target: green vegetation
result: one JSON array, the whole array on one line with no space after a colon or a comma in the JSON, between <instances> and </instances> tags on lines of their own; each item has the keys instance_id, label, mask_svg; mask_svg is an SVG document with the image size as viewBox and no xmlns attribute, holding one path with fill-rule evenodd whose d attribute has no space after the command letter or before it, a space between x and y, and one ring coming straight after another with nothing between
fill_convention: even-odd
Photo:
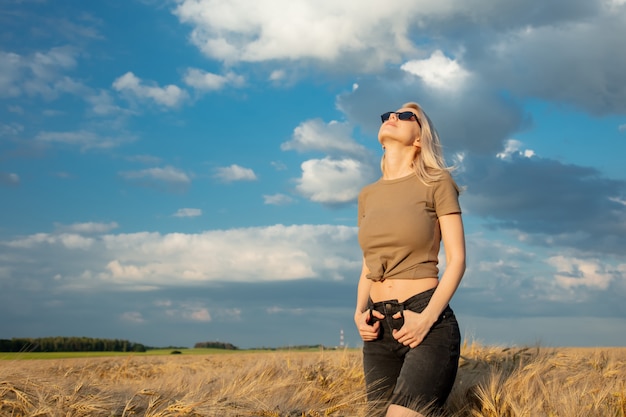
<instances>
[{"instance_id":1,"label":"green vegetation","mask_svg":"<svg viewBox=\"0 0 626 417\"><path fill-rule=\"evenodd\" d=\"M45 337L43 338L24 338L0 339L0 352L104 352L146 352L146 347L142 344L130 342L126 340L112 339L106 339L82 337Z\"/></svg>"},{"instance_id":2,"label":"green vegetation","mask_svg":"<svg viewBox=\"0 0 626 417\"><path fill-rule=\"evenodd\" d=\"M275 347L265 347L246 349L241 349L230 343L213 341L196 343L193 349L178 346L158 347L151 347L125 340L81 337L47 337L43 338L24 338L0 339L0 360L54 359L65 358L109 357L122 356L195 355L220 354L239 352L270 352L277 351L310 352L338 349L335 347L326 347L322 345L306 345Z\"/></svg>"},{"instance_id":3,"label":"green vegetation","mask_svg":"<svg viewBox=\"0 0 626 417\"><path fill-rule=\"evenodd\" d=\"M230 343L220 342L214 341L212 342L199 342L194 345L194 348L212 348L219 349L234 350L238 350L239 348Z\"/></svg>"}]
</instances>

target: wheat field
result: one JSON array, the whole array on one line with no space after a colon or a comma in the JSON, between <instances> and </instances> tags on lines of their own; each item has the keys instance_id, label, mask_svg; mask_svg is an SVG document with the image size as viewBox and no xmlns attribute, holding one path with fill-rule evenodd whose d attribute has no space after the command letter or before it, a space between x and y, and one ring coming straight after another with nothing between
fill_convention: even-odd
<instances>
[{"instance_id":1,"label":"wheat field","mask_svg":"<svg viewBox=\"0 0 626 417\"><path fill-rule=\"evenodd\" d=\"M55 417L104 416L108 417L245 416L307 417L312 416L370 416L373 410L365 401L360 350L321 350L316 352L281 351L269 352L240 352L228 354L143 356L139 354L123 357L0 361L0 416ZM626 417L626 348L508 348L474 345L464 345L456 383L446 406L450 417Z\"/></svg>"}]
</instances>

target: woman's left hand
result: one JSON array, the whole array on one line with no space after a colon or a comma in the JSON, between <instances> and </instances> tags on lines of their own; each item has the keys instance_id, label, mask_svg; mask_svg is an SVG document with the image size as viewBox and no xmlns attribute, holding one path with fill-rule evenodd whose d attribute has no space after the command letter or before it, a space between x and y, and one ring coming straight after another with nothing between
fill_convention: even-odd
<instances>
[{"instance_id":1,"label":"woman's left hand","mask_svg":"<svg viewBox=\"0 0 626 417\"><path fill-rule=\"evenodd\" d=\"M432 325L423 314L418 313L408 310L404 310L403 313L397 313L392 317L395 319L400 319L404 314L404 325L398 330L394 329L392 333L394 338L399 342L406 346L414 348L422 342L430 330Z\"/></svg>"}]
</instances>

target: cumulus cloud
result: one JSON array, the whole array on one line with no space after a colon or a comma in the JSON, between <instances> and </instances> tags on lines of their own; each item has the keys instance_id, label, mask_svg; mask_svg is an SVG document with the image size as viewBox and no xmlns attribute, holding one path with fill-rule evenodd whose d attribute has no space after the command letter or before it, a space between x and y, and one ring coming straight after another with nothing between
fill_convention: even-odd
<instances>
[{"instance_id":1,"label":"cumulus cloud","mask_svg":"<svg viewBox=\"0 0 626 417\"><path fill-rule=\"evenodd\" d=\"M535 155L535 151L528 149L520 150L524 146L520 141L513 139L509 139L505 144L504 150L496 154L496 157L503 160L510 160L514 156L521 156L529 158Z\"/></svg>"},{"instance_id":2,"label":"cumulus cloud","mask_svg":"<svg viewBox=\"0 0 626 417\"><path fill-rule=\"evenodd\" d=\"M18 97L23 95L34 96L40 96L46 99L53 99L64 93L75 93L83 90L82 84L65 75L64 72L75 68L77 63L76 57L78 53L76 49L66 46L52 48L46 51L39 51L25 56L12 52L0 51L0 97Z\"/></svg>"},{"instance_id":3,"label":"cumulus cloud","mask_svg":"<svg viewBox=\"0 0 626 417\"><path fill-rule=\"evenodd\" d=\"M355 201L361 188L375 176L372 166L353 159L334 159L328 157L321 159L312 159L301 163L302 175L298 180L296 188L299 193L312 201L324 204L331 205L350 203Z\"/></svg>"},{"instance_id":4,"label":"cumulus cloud","mask_svg":"<svg viewBox=\"0 0 626 417\"><path fill-rule=\"evenodd\" d=\"M264 204L271 205L284 205L291 204L294 200L293 198L287 195L278 193L277 194L269 195L263 195L264 203Z\"/></svg>"},{"instance_id":5,"label":"cumulus cloud","mask_svg":"<svg viewBox=\"0 0 626 417\"><path fill-rule=\"evenodd\" d=\"M189 68L186 73L183 80L189 86L202 92L219 90L231 85L235 87L239 87L243 86L245 82L245 78L232 72L229 72L224 75L215 74L196 68Z\"/></svg>"},{"instance_id":6,"label":"cumulus cloud","mask_svg":"<svg viewBox=\"0 0 626 417\"><path fill-rule=\"evenodd\" d=\"M117 222L102 223L96 222L85 222L83 223L74 223L69 225L65 225L57 223L55 223L55 227L57 231L62 232L68 233L87 234L93 234L106 233L119 227Z\"/></svg>"},{"instance_id":7,"label":"cumulus cloud","mask_svg":"<svg viewBox=\"0 0 626 417\"><path fill-rule=\"evenodd\" d=\"M76 291L84 297L97 292L99 299L109 293L141 302L121 316L125 322L140 323L150 317L168 316L172 322L188 321L200 323L239 320L242 311L237 307L249 304L244 297L259 298L259 293L287 292L291 297L310 297L312 292L329 302L325 287L333 282L344 283L349 290L332 303L348 305L360 268L361 255L357 244L357 229L353 227L325 225L274 226L208 231L200 233L122 233L85 237L78 234L35 234L0 242L0 255L3 260L0 277L9 294L19 294L27 290L31 299L39 294L46 298L66 294L69 300ZM626 264L618 262L611 264L592 258L559 254L558 248L532 252L517 245L470 233L468 237L468 269L454 304L462 310L486 317L496 315L525 316L538 314L555 315L569 314L591 304L576 303L575 310L568 310L568 303L575 301L595 302L588 289L621 288L626 284ZM267 313L279 315L303 310L300 303L279 303L272 298L271 304L261 306ZM218 298L227 287L239 304L217 307L205 298ZM236 285L255 286L245 297ZM621 305L619 297L606 303ZM206 291L206 296L198 299L198 291Z\"/></svg>"},{"instance_id":8,"label":"cumulus cloud","mask_svg":"<svg viewBox=\"0 0 626 417\"><path fill-rule=\"evenodd\" d=\"M557 284L562 287L568 289L574 287L585 287L591 289L602 290L606 290L611 282L619 276L617 271L611 271L611 266L596 259L591 260L567 257L563 256L555 256L548 259L546 262L555 267L558 271L555 277ZM623 269L626 265L622 265Z\"/></svg>"},{"instance_id":9,"label":"cumulus cloud","mask_svg":"<svg viewBox=\"0 0 626 417\"><path fill-rule=\"evenodd\" d=\"M188 93L184 90L175 85L170 84L164 87L161 87L152 82L146 83L131 72L127 73L117 78L113 83L113 88L117 91L128 95L129 97L141 100L148 100L153 101L159 105L171 108L180 106L184 101L188 99Z\"/></svg>"},{"instance_id":10,"label":"cumulus cloud","mask_svg":"<svg viewBox=\"0 0 626 417\"><path fill-rule=\"evenodd\" d=\"M249 168L242 167L236 164L234 164L227 167L219 167L215 169L214 177L224 182L243 181L252 181L257 180L257 177L253 170Z\"/></svg>"},{"instance_id":11,"label":"cumulus cloud","mask_svg":"<svg viewBox=\"0 0 626 417\"><path fill-rule=\"evenodd\" d=\"M340 279L353 274L360 264L355 228L343 226L315 225L286 226L277 225L264 227L209 231L195 234L173 233L169 234L151 233L112 234L87 237L77 234L53 234L41 233L17 238L0 243L10 279L19 284L20 277L35 276L43 283L68 290L151 290L174 287L180 288L192 285L207 285L213 282L265 282L310 279ZM55 281L44 279L56 275ZM77 259L76 251L82 251Z\"/></svg>"},{"instance_id":12,"label":"cumulus cloud","mask_svg":"<svg viewBox=\"0 0 626 417\"><path fill-rule=\"evenodd\" d=\"M98 91L94 91L86 95L85 99L91 106L91 110L94 114L99 116L120 115L131 115L133 112L127 109L122 108L116 104L114 99L108 91L102 90Z\"/></svg>"},{"instance_id":13,"label":"cumulus cloud","mask_svg":"<svg viewBox=\"0 0 626 417\"><path fill-rule=\"evenodd\" d=\"M207 56L229 63L240 62L256 62L278 60L312 60L337 63L350 57L349 61L359 61L362 70L382 67L386 62L396 62L403 53L408 53L414 49L407 30L410 24L425 7L411 8L399 3L392 3L376 0L364 8L362 3L350 0L339 3L327 0L314 2L303 0L282 0L269 3L253 3L243 0L224 2L217 0L179 0L174 13L180 21L192 26L191 41ZM356 68L350 64L351 71Z\"/></svg>"},{"instance_id":14,"label":"cumulus cloud","mask_svg":"<svg viewBox=\"0 0 626 417\"><path fill-rule=\"evenodd\" d=\"M352 126L348 123L343 123L332 121L326 124L321 119L314 119L303 122L295 128L291 139L281 144L281 150L285 151L294 150L300 153L323 153L324 157L304 161L301 165L302 173L300 178L295 179L297 192L311 201L331 206L350 203L355 201L361 188L366 184L374 179L378 170L373 153L362 145L358 144L352 137Z\"/></svg>"},{"instance_id":15,"label":"cumulus cloud","mask_svg":"<svg viewBox=\"0 0 626 417\"><path fill-rule=\"evenodd\" d=\"M423 79L427 85L437 89L449 90L453 90L457 91L463 87L470 77L470 73L460 65L458 61L450 58L446 57L442 51L438 50L433 52L429 58L420 60L412 60L405 63L400 68Z\"/></svg>"},{"instance_id":16,"label":"cumulus cloud","mask_svg":"<svg viewBox=\"0 0 626 417\"><path fill-rule=\"evenodd\" d=\"M281 150L294 150L302 153L316 151L331 154L350 155L358 157L370 157L370 152L366 148L353 140L351 136L353 128L349 123L341 123L336 121L332 121L327 124L319 119L304 121L295 129L291 140L281 144Z\"/></svg>"},{"instance_id":17,"label":"cumulus cloud","mask_svg":"<svg viewBox=\"0 0 626 417\"><path fill-rule=\"evenodd\" d=\"M193 208L182 208L178 210L176 210L178 211L172 215L175 217L197 217L202 215L202 211L201 209Z\"/></svg>"}]
</instances>

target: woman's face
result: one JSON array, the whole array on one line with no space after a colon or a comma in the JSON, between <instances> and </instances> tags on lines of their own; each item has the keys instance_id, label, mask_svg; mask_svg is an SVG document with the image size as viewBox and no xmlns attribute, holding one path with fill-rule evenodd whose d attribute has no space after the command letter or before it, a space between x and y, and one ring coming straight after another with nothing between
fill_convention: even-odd
<instances>
[{"instance_id":1,"label":"woman's face","mask_svg":"<svg viewBox=\"0 0 626 417\"><path fill-rule=\"evenodd\" d=\"M391 140L400 142L408 146L419 146L419 138L421 130L416 110L411 108L402 108L392 112L385 113L381 116L382 122L379 131L378 138L380 143L384 146L387 141Z\"/></svg>"}]
</instances>

